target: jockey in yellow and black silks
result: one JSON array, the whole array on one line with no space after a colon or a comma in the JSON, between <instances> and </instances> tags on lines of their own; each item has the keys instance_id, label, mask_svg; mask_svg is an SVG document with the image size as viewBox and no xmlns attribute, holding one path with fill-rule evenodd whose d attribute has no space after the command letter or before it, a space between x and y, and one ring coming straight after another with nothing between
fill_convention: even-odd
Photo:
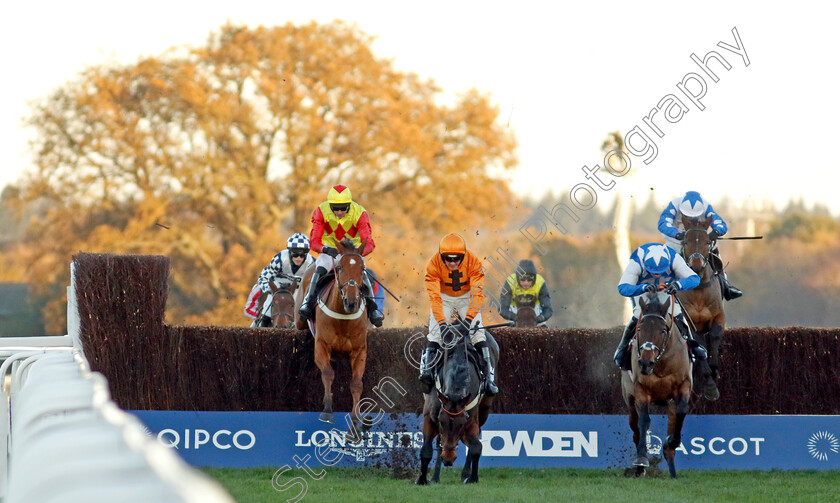
<instances>
[{"instance_id":1,"label":"jockey in yellow and black silks","mask_svg":"<svg viewBox=\"0 0 840 503\"><path fill-rule=\"evenodd\" d=\"M530 260L520 260L516 272L508 277L500 295L500 314L504 319L515 320L517 300L522 298L535 300L535 310L538 325L544 326L546 321L552 316L553 312L551 305L550 295L544 279L537 271L534 263Z\"/></svg>"},{"instance_id":2,"label":"jockey in yellow and black silks","mask_svg":"<svg viewBox=\"0 0 840 503\"><path fill-rule=\"evenodd\" d=\"M315 270L310 282L308 290L299 311L301 318L308 321L314 313L315 290L318 281L327 271L332 269L338 253L336 243L345 238L351 239L356 247L366 240L366 247L358 252L364 257L371 253L375 247L368 214L362 206L353 202L350 189L343 185L336 185L330 189L326 200L315 209L312 216L312 227L309 240L311 250L320 253L315 262ZM369 320L375 327L381 327L384 317L376 305L369 276L365 272L362 292L365 296Z\"/></svg>"}]
</instances>

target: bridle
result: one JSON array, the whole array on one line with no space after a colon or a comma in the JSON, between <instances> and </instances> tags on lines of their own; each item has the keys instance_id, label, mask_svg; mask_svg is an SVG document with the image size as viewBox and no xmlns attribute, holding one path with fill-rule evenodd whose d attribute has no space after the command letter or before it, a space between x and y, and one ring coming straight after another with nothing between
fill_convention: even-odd
<instances>
[{"instance_id":1,"label":"bridle","mask_svg":"<svg viewBox=\"0 0 840 503\"><path fill-rule=\"evenodd\" d=\"M681 247L681 254L687 263L689 263L695 259L699 259L701 262L701 269L705 268L708 262L708 256L711 252L714 242L710 238L707 248L708 248L705 254L699 252L695 252L686 257L685 254L685 243L688 239L689 233L699 233L707 234L706 230L702 228L692 228L685 231L685 235ZM699 242L699 237L695 237L695 242Z\"/></svg>"},{"instance_id":2,"label":"bridle","mask_svg":"<svg viewBox=\"0 0 840 503\"><path fill-rule=\"evenodd\" d=\"M337 287L342 301L346 300L344 290L345 287L354 287L361 288L361 286L355 279L351 279L343 283L341 282L340 273L342 269L338 260L335 260L333 264L333 271L335 275ZM363 265L364 263L362 255L357 252L346 252L341 255L342 260L346 257L357 257ZM362 264L362 274L364 274L364 267Z\"/></svg>"},{"instance_id":3,"label":"bridle","mask_svg":"<svg viewBox=\"0 0 840 503\"><path fill-rule=\"evenodd\" d=\"M279 311L275 313L274 310L274 304L281 294L291 297L292 302L288 305L294 306L294 299L293 294L289 291L287 287L283 287L278 289L273 295L272 300L272 320L283 316L287 316L290 320L294 320L294 313L288 312Z\"/></svg>"},{"instance_id":4,"label":"bridle","mask_svg":"<svg viewBox=\"0 0 840 503\"><path fill-rule=\"evenodd\" d=\"M450 349L444 349L444 356L442 368L445 368L448 361L449 350L454 348L463 340L465 359L470 366L468 353L467 338L463 334L459 334L452 344ZM469 413L467 413L467 404L459 411L453 412L445 408L441 399L441 409L448 415L453 418L463 414L469 417ZM437 390L440 395L442 390ZM479 393L480 395L480 388Z\"/></svg>"},{"instance_id":5,"label":"bridle","mask_svg":"<svg viewBox=\"0 0 840 503\"><path fill-rule=\"evenodd\" d=\"M656 355L653 361L654 366L662 357L668 348L674 321L674 296L672 293L671 298L671 305L670 322L663 316L657 313L651 313L642 315L636 327L636 334L635 332L637 357L641 358L641 351L646 350L656 351ZM639 345L639 335L641 326L646 319L661 320L663 324L662 331L664 338L664 342L662 348L651 341L647 341L643 344Z\"/></svg>"}]
</instances>

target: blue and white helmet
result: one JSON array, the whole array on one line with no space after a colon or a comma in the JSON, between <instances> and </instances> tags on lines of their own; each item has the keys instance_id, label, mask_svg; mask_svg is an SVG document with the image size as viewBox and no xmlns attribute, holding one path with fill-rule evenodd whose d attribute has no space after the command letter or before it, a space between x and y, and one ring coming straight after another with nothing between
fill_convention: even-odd
<instances>
[{"instance_id":1,"label":"blue and white helmet","mask_svg":"<svg viewBox=\"0 0 840 503\"><path fill-rule=\"evenodd\" d=\"M661 274L665 272L671 267L672 263L671 255L665 245L656 244L658 245L649 246L646 251L643 262L645 270L651 274Z\"/></svg>"},{"instance_id":2,"label":"blue and white helmet","mask_svg":"<svg viewBox=\"0 0 840 503\"><path fill-rule=\"evenodd\" d=\"M681 214L690 218L700 217L704 216L708 205L707 204L699 193L695 191L687 191L678 207Z\"/></svg>"},{"instance_id":3,"label":"blue and white helmet","mask_svg":"<svg viewBox=\"0 0 840 503\"><path fill-rule=\"evenodd\" d=\"M299 250L308 251L310 250L309 239L304 234L297 232L290 236L287 241L287 249L292 250Z\"/></svg>"}]
</instances>

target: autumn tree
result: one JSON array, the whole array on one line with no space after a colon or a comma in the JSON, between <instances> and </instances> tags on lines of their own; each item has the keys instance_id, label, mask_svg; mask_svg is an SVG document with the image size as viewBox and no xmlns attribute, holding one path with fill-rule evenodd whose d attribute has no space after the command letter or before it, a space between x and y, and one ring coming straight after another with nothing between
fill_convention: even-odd
<instances>
[{"instance_id":1,"label":"autumn tree","mask_svg":"<svg viewBox=\"0 0 840 503\"><path fill-rule=\"evenodd\" d=\"M443 231L503 225L513 197L505 182L492 175L515 166L515 140L497 121L498 112L487 96L470 89L450 104L443 104L442 91L430 80L395 70L391 61L376 57L371 50L372 38L353 26L337 23L252 28L227 25L211 35L203 48L179 48L123 66L105 65L89 68L34 106L29 122L35 129L35 168L19 182L14 201L28 228L18 257L22 257L30 281L51 298L47 309L48 329L63 329L63 286L68 283L68 261L76 251L163 254L172 259L168 321L243 324L241 311L245 296L262 268L293 231L308 232L311 213L333 183L350 185L355 197L371 213L383 266L397 279L400 271L423 266L425 259L399 258L411 244L437 240ZM406 279L391 286L416 290Z\"/></svg>"}]
</instances>

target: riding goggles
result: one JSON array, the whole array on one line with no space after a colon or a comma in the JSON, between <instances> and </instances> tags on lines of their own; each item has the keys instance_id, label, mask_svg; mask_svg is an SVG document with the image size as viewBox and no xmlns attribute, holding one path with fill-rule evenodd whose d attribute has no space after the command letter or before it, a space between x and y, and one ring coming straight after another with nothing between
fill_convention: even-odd
<instances>
[{"instance_id":1,"label":"riding goggles","mask_svg":"<svg viewBox=\"0 0 840 503\"><path fill-rule=\"evenodd\" d=\"M309 253L305 251L290 251L289 255L293 258L299 258L306 257Z\"/></svg>"},{"instance_id":2,"label":"riding goggles","mask_svg":"<svg viewBox=\"0 0 840 503\"><path fill-rule=\"evenodd\" d=\"M535 281L535 275L529 274L524 274L519 276L519 281L531 281L531 282Z\"/></svg>"},{"instance_id":3,"label":"riding goggles","mask_svg":"<svg viewBox=\"0 0 840 503\"><path fill-rule=\"evenodd\" d=\"M443 256L442 254L442 259L446 262L459 262L463 259L463 255L459 254L444 254Z\"/></svg>"},{"instance_id":4,"label":"riding goggles","mask_svg":"<svg viewBox=\"0 0 840 503\"><path fill-rule=\"evenodd\" d=\"M330 203L330 208L334 213L340 211L349 211L350 205L350 203Z\"/></svg>"}]
</instances>

